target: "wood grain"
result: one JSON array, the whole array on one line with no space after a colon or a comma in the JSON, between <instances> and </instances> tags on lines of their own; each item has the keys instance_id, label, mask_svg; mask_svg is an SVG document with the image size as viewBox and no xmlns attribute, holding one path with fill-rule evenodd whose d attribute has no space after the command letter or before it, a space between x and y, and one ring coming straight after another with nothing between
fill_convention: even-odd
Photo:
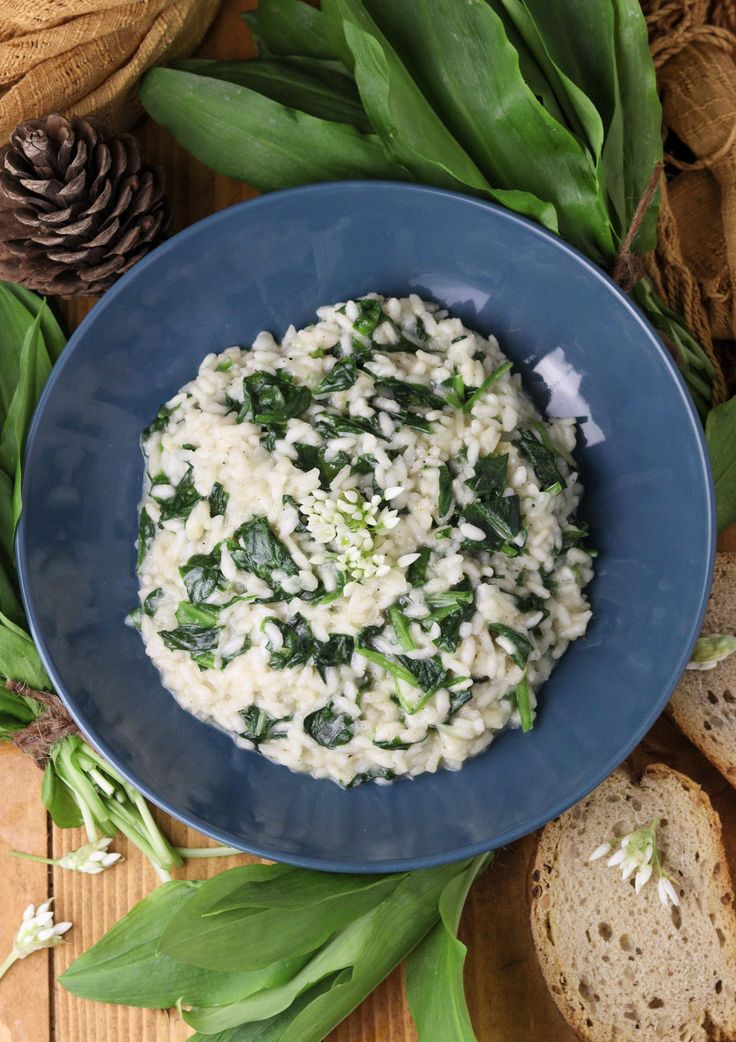
<instances>
[{"instance_id":1,"label":"wood grain","mask_svg":"<svg viewBox=\"0 0 736 1042\"><path fill-rule=\"evenodd\" d=\"M125 855L124 863L96 878L3 858L0 880L0 950L8 949L25 904L54 894L59 915L75 922L65 947L35 955L14 967L0 987L0 1042L182 1042L191 1033L175 1014L104 1006L78 1000L50 982L156 884L155 875L138 851L119 838L114 847ZM536 840L532 835L500 851L488 872L472 889L460 933L469 948L466 981L470 1009L479 1042L571 1042L576 1038L556 1011L538 969L529 933L525 895L527 867ZM255 194L249 187L213 173L187 155L166 132L145 119L136 129L149 160L164 166L174 231ZM55 858L83 842L82 833L49 829L39 798L40 777L35 767L12 749L2 749L0 759L5 795L0 823L0 855L15 847L45 855L48 845ZM659 721L634 755L639 765L661 758L704 784L724 820L732 868L736 868L736 793L666 718ZM416 1036L403 996L400 971L395 973L330 1037L330 1042L416 1042ZM255 6L254 0L228 0L198 54L208 57L235 58L253 54L252 42L238 12ZM186 846L204 845L210 841L160 813L158 818L173 841ZM191 862L179 875L201 879L249 858ZM74 328L94 304L92 299L79 299L58 305L68 329ZM736 549L736 526L721 541L722 548Z\"/></svg>"}]
</instances>

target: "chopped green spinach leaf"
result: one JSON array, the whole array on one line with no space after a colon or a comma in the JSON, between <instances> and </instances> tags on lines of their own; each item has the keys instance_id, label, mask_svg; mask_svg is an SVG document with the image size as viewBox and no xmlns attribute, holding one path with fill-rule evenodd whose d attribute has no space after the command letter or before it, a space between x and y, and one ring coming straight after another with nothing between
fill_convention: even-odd
<instances>
[{"instance_id":1,"label":"chopped green spinach leaf","mask_svg":"<svg viewBox=\"0 0 736 1042\"><path fill-rule=\"evenodd\" d=\"M327 448L323 446L315 446L302 443L295 443L295 449L297 453L296 467L307 472L315 468L319 471L321 487L326 491L330 489L332 481L343 468L350 465L350 459L344 452L340 451L326 459Z\"/></svg>"},{"instance_id":2,"label":"chopped green spinach leaf","mask_svg":"<svg viewBox=\"0 0 736 1042\"><path fill-rule=\"evenodd\" d=\"M287 548L273 532L265 516L256 516L241 526L235 533L234 545L228 544L228 548L236 566L242 570L251 572L274 588L273 572L280 571L292 576L297 575L299 570Z\"/></svg>"},{"instance_id":3,"label":"chopped green spinach leaf","mask_svg":"<svg viewBox=\"0 0 736 1042\"><path fill-rule=\"evenodd\" d=\"M312 657L318 649L318 644L307 621L300 613L296 613L287 623L275 618L270 618L266 621L281 631L282 643L280 647L274 647L272 643L268 640L268 646L270 653L269 664L272 668L280 670L306 664Z\"/></svg>"},{"instance_id":4,"label":"chopped green spinach leaf","mask_svg":"<svg viewBox=\"0 0 736 1042\"><path fill-rule=\"evenodd\" d=\"M348 389L356 382L358 373L358 356L354 353L339 359L315 389L313 393L315 397L319 397Z\"/></svg>"},{"instance_id":5,"label":"chopped green spinach leaf","mask_svg":"<svg viewBox=\"0 0 736 1042\"><path fill-rule=\"evenodd\" d=\"M357 301L358 317L353 324L353 330L364 337L371 338L383 315L381 304L378 299L370 298L372 299L362 299Z\"/></svg>"},{"instance_id":6,"label":"chopped green spinach leaf","mask_svg":"<svg viewBox=\"0 0 736 1042\"><path fill-rule=\"evenodd\" d=\"M556 462L557 454L540 440L538 433L531 429L521 430L519 437L519 442L521 450L531 464L541 490L555 496L560 493L565 485L565 480L559 470Z\"/></svg>"},{"instance_id":7,"label":"chopped green spinach leaf","mask_svg":"<svg viewBox=\"0 0 736 1042\"><path fill-rule=\"evenodd\" d=\"M352 780L342 787L349 790L356 788L370 781L381 780L391 781L396 777L395 773L391 769L375 766L366 771L355 775Z\"/></svg>"},{"instance_id":8,"label":"chopped green spinach leaf","mask_svg":"<svg viewBox=\"0 0 736 1042\"><path fill-rule=\"evenodd\" d=\"M358 456L351 468L351 474L368 474L373 472L378 465L376 458L371 454L365 454Z\"/></svg>"},{"instance_id":9,"label":"chopped green spinach leaf","mask_svg":"<svg viewBox=\"0 0 736 1042\"><path fill-rule=\"evenodd\" d=\"M323 747L331 749L346 744L352 739L354 732L354 719L345 713L336 712L334 705L331 701L324 707L306 716L304 720L304 730L313 740Z\"/></svg>"},{"instance_id":10,"label":"chopped green spinach leaf","mask_svg":"<svg viewBox=\"0 0 736 1042\"><path fill-rule=\"evenodd\" d=\"M354 651L355 643L354 636L336 633L331 635L327 641L318 644L314 657L315 664L323 680L327 679L325 669L331 666L349 665Z\"/></svg>"},{"instance_id":11,"label":"chopped green spinach leaf","mask_svg":"<svg viewBox=\"0 0 736 1042\"><path fill-rule=\"evenodd\" d=\"M438 497L438 519L441 520L447 516L453 504L453 476L447 464L443 463L438 469L439 492Z\"/></svg>"},{"instance_id":12,"label":"chopped green spinach leaf","mask_svg":"<svg viewBox=\"0 0 736 1042\"><path fill-rule=\"evenodd\" d=\"M465 688L457 691L450 690L450 702L449 709L444 721L446 724L451 722L453 718L462 707L464 705L472 699L472 688Z\"/></svg>"},{"instance_id":13,"label":"chopped green spinach leaf","mask_svg":"<svg viewBox=\"0 0 736 1042\"><path fill-rule=\"evenodd\" d=\"M160 636L166 646L172 650L184 650L189 652L192 658L202 670L214 667L214 650L217 646L221 629L198 625L184 625L170 631L160 631Z\"/></svg>"},{"instance_id":14,"label":"chopped green spinach leaf","mask_svg":"<svg viewBox=\"0 0 736 1042\"><path fill-rule=\"evenodd\" d=\"M396 378L379 376L374 376L376 386L383 395L391 398L405 408L413 407L423 407L431 409L442 409L446 404L446 400L434 392L426 385L408 382Z\"/></svg>"},{"instance_id":15,"label":"chopped green spinach leaf","mask_svg":"<svg viewBox=\"0 0 736 1042\"><path fill-rule=\"evenodd\" d=\"M143 601L142 610L145 615L152 617L164 598L164 591L159 587L150 592Z\"/></svg>"},{"instance_id":16,"label":"chopped green spinach leaf","mask_svg":"<svg viewBox=\"0 0 736 1042\"><path fill-rule=\"evenodd\" d=\"M407 580L412 587L422 586L426 581L427 575L427 569L430 556L430 547L423 547L419 552L418 558L407 568L406 575Z\"/></svg>"},{"instance_id":17,"label":"chopped green spinach leaf","mask_svg":"<svg viewBox=\"0 0 736 1042\"><path fill-rule=\"evenodd\" d=\"M216 482L213 486L208 498L210 513L210 517L220 516L224 515L226 510L229 499L229 494L220 482Z\"/></svg>"},{"instance_id":18,"label":"chopped green spinach leaf","mask_svg":"<svg viewBox=\"0 0 736 1042\"><path fill-rule=\"evenodd\" d=\"M141 509L139 521L139 525L137 545L136 566L137 570L139 571L154 539L156 530L155 524L148 513L147 509L144 505Z\"/></svg>"},{"instance_id":19,"label":"chopped green spinach leaf","mask_svg":"<svg viewBox=\"0 0 736 1042\"><path fill-rule=\"evenodd\" d=\"M250 421L262 425L285 424L288 419L301 415L311 404L311 393L307 387L296 383L291 375L283 368L273 374L266 371L255 372L244 378L243 384L244 398L242 406L238 414L238 422Z\"/></svg>"},{"instance_id":20,"label":"chopped green spinach leaf","mask_svg":"<svg viewBox=\"0 0 736 1042\"><path fill-rule=\"evenodd\" d=\"M506 487L508 464L508 453L498 456L491 456L479 458L475 465L473 477L466 482L480 500L500 498Z\"/></svg>"},{"instance_id":21,"label":"chopped green spinach leaf","mask_svg":"<svg viewBox=\"0 0 736 1042\"><path fill-rule=\"evenodd\" d=\"M510 642L515 649L509 653L512 660L519 668L524 669L532 649L532 645L524 635L505 625L500 623L491 623L488 627L489 631L495 636L504 638Z\"/></svg>"},{"instance_id":22,"label":"chopped green spinach leaf","mask_svg":"<svg viewBox=\"0 0 736 1042\"><path fill-rule=\"evenodd\" d=\"M351 417L322 412L315 418L314 425L315 429L327 440L345 435L359 435L365 433L371 434L384 441L389 439L380 429L376 418Z\"/></svg>"},{"instance_id":23,"label":"chopped green spinach leaf","mask_svg":"<svg viewBox=\"0 0 736 1042\"><path fill-rule=\"evenodd\" d=\"M144 430L141 437L145 441L155 432L161 432L167 427L169 418L173 411L165 404L161 404L154 419Z\"/></svg>"},{"instance_id":24,"label":"chopped green spinach leaf","mask_svg":"<svg viewBox=\"0 0 736 1042\"><path fill-rule=\"evenodd\" d=\"M199 501L203 498L196 489L194 482L192 465L189 465L184 475L176 487L172 496L167 499L157 499L161 507L160 524L165 521L176 518L186 519Z\"/></svg>"},{"instance_id":25,"label":"chopped green spinach leaf","mask_svg":"<svg viewBox=\"0 0 736 1042\"><path fill-rule=\"evenodd\" d=\"M288 722L292 717L274 718L253 704L247 708L239 712L244 724L244 730L239 733L240 737L250 741L257 747L263 742L285 737L286 730L277 730L279 724Z\"/></svg>"},{"instance_id":26,"label":"chopped green spinach leaf","mask_svg":"<svg viewBox=\"0 0 736 1042\"><path fill-rule=\"evenodd\" d=\"M197 626L211 629L217 625L221 608L214 605L191 603L187 601L181 601L176 612L176 619L180 626Z\"/></svg>"},{"instance_id":27,"label":"chopped green spinach leaf","mask_svg":"<svg viewBox=\"0 0 736 1042\"><path fill-rule=\"evenodd\" d=\"M221 549L218 544L208 555L200 554L194 555L183 565L178 569L191 603L200 603L206 600L216 589L221 588L226 584L220 567Z\"/></svg>"}]
</instances>

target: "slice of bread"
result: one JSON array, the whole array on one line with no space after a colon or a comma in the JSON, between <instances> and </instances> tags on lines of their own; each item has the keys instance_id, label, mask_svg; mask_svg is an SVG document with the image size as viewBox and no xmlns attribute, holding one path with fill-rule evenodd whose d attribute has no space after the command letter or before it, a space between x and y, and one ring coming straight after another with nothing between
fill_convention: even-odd
<instances>
[{"instance_id":1,"label":"slice of bread","mask_svg":"<svg viewBox=\"0 0 736 1042\"><path fill-rule=\"evenodd\" d=\"M736 788L736 653L709 670L686 670L677 687L668 706L668 710L682 731L728 780ZM717 553L713 586L702 630L704 634L736 634L736 553Z\"/></svg>"},{"instance_id":2,"label":"slice of bread","mask_svg":"<svg viewBox=\"0 0 736 1042\"><path fill-rule=\"evenodd\" d=\"M639 784L621 767L584 800L544 828L531 869L531 927L539 962L556 1004L572 1028L587 1042L731 1042L736 1038L736 915L731 882L722 842L721 823L704 791L687 777L661 764L648 766ZM632 879L623 883L619 870L608 866L605 858L590 863L590 854L603 842L645 826L658 817L661 822L657 835L664 865L680 897L680 907L663 907L658 896L656 874L636 895Z\"/></svg>"}]
</instances>

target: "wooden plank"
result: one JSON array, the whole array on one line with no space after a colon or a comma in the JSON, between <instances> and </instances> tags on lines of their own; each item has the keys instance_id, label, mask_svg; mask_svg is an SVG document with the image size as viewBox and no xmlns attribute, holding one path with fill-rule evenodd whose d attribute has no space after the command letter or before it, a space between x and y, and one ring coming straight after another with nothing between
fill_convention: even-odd
<instances>
[{"instance_id":1,"label":"wooden plank","mask_svg":"<svg viewBox=\"0 0 736 1042\"><path fill-rule=\"evenodd\" d=\"M24 861L8 855L14 849L47 857L48 832L46 812L40 800L41 773L31 760L11 746L2 746L0 750L0 777L2 781L3 801L0 822L0 963L11 949L25 907L32 902L37 905L51 896L49 872L45 865ZM50 1005L50 953L44 950L16 963L0 983L0 1042L45 1042L49 1037ZM67 912L62 901L57 908L57 919L66 918Z\"/></svg>"}]
</instances>

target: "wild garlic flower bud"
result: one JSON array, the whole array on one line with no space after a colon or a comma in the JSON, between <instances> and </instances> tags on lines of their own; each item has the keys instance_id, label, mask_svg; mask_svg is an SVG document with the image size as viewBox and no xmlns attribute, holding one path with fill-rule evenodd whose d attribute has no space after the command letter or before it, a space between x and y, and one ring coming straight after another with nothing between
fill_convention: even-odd
<instances>
[{"instance_id":1,"label":"wild garlic flower bud","mask_svg":"<svg viewBox=\"0 0 736 1042\"><path fill-rule=\"evenodd\" d=\"M717 634L701 635L696 642L691 659L686 669L697 670L709 670L714 668L736 651L736 636Z\"/></svg>"},{"instance_id":2,"label":"wild garlic flower bud","mask_svg":"<svg viewBox=\"0 0 736 1042\"><path fill-rule=\"evenodd\" d=\"M0 979L14 962L44 948L54 947L63 943L63 935L72 927L72 922L53 923L52 898L35 907L32 903L24 911L12 950L0 967Z\"/></svg>"},{"instance_id":3,"label":"wild garlic flower bud","mask_svg":"<svg viewBox=\"0 0 736 1042\"><path fill-rule=\"evenodd\" d=\"M613 851L607 862L607 866L620 868L624 882L634 876L635 891L638 895L656 870L658 885L658 896L663 905L679 905L679 897L675 888L663 866L662 857L657 845L656 831L659 825L659 819L655 819L648 825L619 839L615 838L601 844L593 851L589 858L591 862L607 856Z\"/></svg>"},{"instance_id":4,"label":"wild garlic flower bud","mask_svg":"<svg viewBox=\"0 0 736 1042\"><path fill-rule=\"evenodd\" d=\"M108 837L104 837L94 842L88 842L76 850L71 851L59 858L57 862L58 866L67 869L86 874L98 874L122 859L122 854L107 851L112 840Z\"/></svg>"}]
</instances>

